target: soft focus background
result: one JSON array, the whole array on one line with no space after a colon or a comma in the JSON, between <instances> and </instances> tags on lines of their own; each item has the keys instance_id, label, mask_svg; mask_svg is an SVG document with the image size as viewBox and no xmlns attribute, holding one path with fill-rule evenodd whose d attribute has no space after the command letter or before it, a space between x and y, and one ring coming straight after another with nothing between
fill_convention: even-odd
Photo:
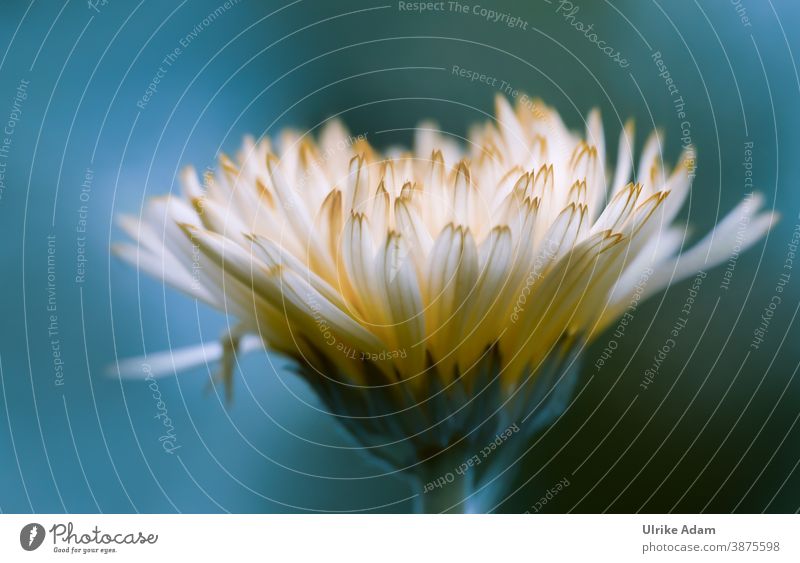
<instances>
[{"instance_id":1,"label":"soft focus background","mask_svg":"<svg viewBox=\"0 0 800 563\"><path fill-rule=\"evenodd\" d=\"M783 219L767 240L736 260L729 290L719 288L725 266L709 271L677 345L646 392L638 387L686 300L691 282L681 283L643 305L608 363L598 372L593 363L610 338L603 335L588 352L578 400L524 456L515 490L498 511L526 511L562 478L571 484L540 508L544 512L796 512L800 506L800 390L797 312L800 301L800 272L783 269L800 211L798 152L800 148L800 83L796 66L800 6L792 0L645 1L557 1L483 2L520 20L514 28L472 12L478 2L443 3L444 10L421 14L389 2L303 0L292 3L208 0L166 1L0 1L0 282L0 509L4 512L241 512L411 510L409 486L364 461L296 378L261 353L243 359L230 406L204 368L159 380L159 392L175 428L177 450L170 454L162 448L163 429L152 390L143 382L121 382L105 372L116 359L217 339L227 320L109 257L109 244L123 237L112 221L119 212L137 213L145 197L176 190L176 174L183 165L212 166L220 151L235 152L245 134L272 135L287 126L310 130L335 113L378 146L408 143L419 120L434 117L444 129L460 135L491 111L497 88L454 76L453 66L487 73L558 108L570 126L582 129L584 116L595 105L602 110L612 154L621 124L630 116L637 121L637 146L654 126L666 132L666 157L674 163L686 133L699 151L699 169L685 219L700 236L745 195L745 143L753 142L753 182ZM686 117L680 120L652 55L659 52L684 100ZM625 68L605 55L573 23L581 21L629 61ZM763 313L775 295L781 296L759 350L750 347ZM782 272L792 273L782 294L775 290ZM158 75L157 91L142 103L149 83Z\"/></svg>"}]
</instances>

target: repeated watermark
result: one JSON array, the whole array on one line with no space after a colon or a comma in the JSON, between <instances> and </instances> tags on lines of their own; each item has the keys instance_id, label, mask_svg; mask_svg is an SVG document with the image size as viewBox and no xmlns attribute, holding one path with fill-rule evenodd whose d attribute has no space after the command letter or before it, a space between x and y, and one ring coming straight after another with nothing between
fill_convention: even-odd
<instances>
[{"instance_id":1,"label":"repeated watermark","mask_svg":"<svg viewBox=\"0 0 800 563\"><path fill-rule=\"evenodd\" d=\"M785 289L789 284L800 241L800 215L798 215L789 240L786 244L786 250L783 263L774 285L773 292L763 309L757 326L753 331L753 336L750 346L750 350L759 350L766 337L778 307L783 303Z\"/></svg>"},{"instance_id":2,"label":"repeated watermark","mask_svg":"<svg viewBox=\"0 0 800 563\"><path fill-rule=\"evenodd\" d=\"M746 233L751 221L751 217L754 210L753 202L754 198L753 192L748 192L744 198L744 206L738 222L737 229L731 254L723 271L722 277L719 288L725 292L728 292L744 243Z\"/></svg>"},{"instance_id":3,"label":"repeated watermark","mask_svg":"<svg viewBox=\"0 0 800 563\"><path fill-rule=\"evenodd\" d=\"M326 166L333 157L352 150L355 145L360 142L365 141L367 137L367 133L362 133L354 136L348 135L343 139L339 139L333 146L325 148L318 158L312 158L290 186L285 199L281 199L281 204L283 211L287 214L295 212L298 205L298 197L302 206L306 204L303 202L304 190L306 190L315 168L322 169Z\"/></svg>"},{"instance_id":4,"label":"repeated watermark","mask_svg":"<svg viewBox=\"0 0 800 563\"><path fill-rule=\"evenodd\" d=\"M192 290L196 292L201 290L203 286L200 280L200 276L202 271L202 253L200 247L196 242L192 241L191 248L191 262L190 275L191 279L190 284Z\"/></svg>"},{"instance_id":5,"label":"repeated watermark","mask_svg":"<svg viewBox=\"0 0 800 563\"><path fill-rule=\"evenodd\" d=\"M518 424L514 423L501 432L497 433L494 440L490 442L478 452L468 458L450 471L445 472L434 479L424 484L423 489L423 493L428 493L454 483L458 476L463 478L471 469L479 465L485 460L489 458L492 454L515 434L520 430Z\"/></svg>"},{"instance_id":6,"label":"repeated watermark","mask_svg":"<svg viewBox=\"0 0 800 563\"><path fill-rule=\"evenodd\" d=\"M498 10L481 4L452 1L420 2L408 2L400 0L397 5L398 12L427 13L447 12L466 15L479 18L493 24L502 25L511 29L517 29L525 31L529 29L529 22L525 19L508 12Z\"/></svg>"},{"instance_id":7,"label":"repeated watermark","mask_svg":"<svg viewBox=\"0 0 800 563\"><path fill-rule=\"evenodd\" d=\"M670 330L667 337L654 355L651 363L649 367L645 369L644 376L639 385L642 390L648 390L657 377L664 362L677 345L677 343L681 334L688 324L693 308L696 302L703 282L707 278L707 273L701 270L695 276L680 311L680 315L677 317Z\"/></svg>"},{"instance_id":8,"label":"repeated watermark","mask_svg":"<svg viewBox=\"0 0 800 563\"><path fill-rule=\"evenodd\" d=\"M600 36L593 23L587 23L577 18L581 8L576 2L568 0L559 0L555 5L555 13L562 17L573 29L582 35L601 52L621 68L625 69L629 67L630 63L627 58L623 56L620 50L609 44L606 39Z\"/></svg>"},{"instance_id":9,"label":"repeated watermark","mask_svg":"<svg viewBox=\"0 0 800 563\"><path fill-rule=\"evenodd\" d=\"M517 297L510 316L511 323L514 324L519 320L519 316L524 312L527 302L533 287L537 282L543 278L545 272L559 251L560 247L560 241L552 240L548 240L545 247L538 254L535 260L532 268L529 272L524 284Z\"/></svg>"},{"instance_id":10,"label":"repeated watermark","mask_svg":"<svg viewBox=\"0 0 800 563\"><path fill-rule=\"evenodd\" d=\"M734 9L736 14L738 17L740 22L743 27L751 28L752 24L749 15L745 6L743 0L729 0Z\"/></svg>"},{"instance_id":11,"label":"repeated watermark","mask_svg":"<svg viewBox=\"0 0 800 563\"><path fill-rule=\"evenodd\" d=\"M49 342L50 356L53 372L53 382L56 387L62 387L65 383L65 365L63 357L58 307L57 290L56 261L57 251L55 234L48 234L46 240L47 244L46 263L46 301L47 323L47 334Z\"/></svg>"},{"instance_id":12,"label":"repeated watermark","mask_svg":"<svg viewBox=\"0 0 800 563\"><path fill-rule=\"evenodd\" d=\"M595 370L598 372L613 355L619 346L619 341L625 336L628 325L634 320L634 317L642 298L643 293L650 278L653 273L653 268L646 268L640 275L635 285L630 299L624 312L620 317L615 328L601 353L594 363Z\"/></svg>"},{"instance_id":13,"label":"repeated watermark","mask_svg":"<svg viewBox=\"0 0 800 563\"><path fill-rule=\"evenodd\" d=\"M0 136L0 199L1 201L6 189L6 179L8 159L10 154L14 136L18 123L22 118L23 106L28 96L28 87L31 82L26 79L21 79L18 84L15 93L7 118L2 130L2 136Z\"/></svg>"},{"instance_id":14,"label":"repeated watermark","mask_svg":"<svg viewBox=\"0 0 800 563\"><path fill-rule=\"evenodd\" d=\"M509 81L487 73L475 69L463 67L459 65L452 65L451 71L451 75L468 81L472 83L484 84L504 94L520 106L525 108L532 112L536 117L543 117L543 112L535 100L517 88Z\"/></svg>"},{"instance_id":15,"label":"repeated watermark","mask_svg":"<svg viewBox=\"0 0 800 563\"><path fill-rule=\"evenodd\" d=\"M694 178L696 171L696 150L693 143L692 136L692 122L687 118L686 102L662 55L661 51L656 51L651 54L651 58L655 65L659 76L663 80L672 103L674 113L679 123L681 134L680 140L687 157L685 161L690 178Z\"/></svg>"},{"instance_id":16,"label":"repeated watermark","mask_svg":"<svg viewBox=\"0 0 800 563\"><path fill-rule=\"evenodd\" d=\"M87 8L99 14L103 9L109 5L109 0L87 0Z\"/></svg>"},{"instance_id":17,"label":"repeated watermark","mask_svg":"<svg viewBox=\"0 0 800 563\"><path fill-rule=\"evenodd\" d=\"M316 325L326 345L334 348L348 359L373 362L388 361L407 358L409 352L404 348L382 350L378 352L370 352L362 349L356 348L338 339L333 328L329 322L320 311L320 305L315 295L311 292L306 292L306 301L311 313L312 319Z\"/></svg>"},{"instance_id":18,"label":"repeated watermark","mask_svg":"<svg viewBox=\"0 0 800 563\"><path fill-rule=\"evenodd\" d=\"M88 261L87 252L87 235L89 208L88 204L91 198L92 187L94 178L94 171L91 167L87 167L84 174L84 178L81 184L78 196L80 203L77 209L77 220L75 228L76 238L75 274L74 280L77 285L81 285L85 282L86 276L86 269Z\"/></svg>"},{"instance_id":19,"label":"repeated watermark","mask_svg":"<svg viewBox=\"0 0 800 563\"><path fill-rule=\"evenodd\" d=\"M325 147L320 153L311 156L304 167L302 173L297 176L291 188L296 193L302 194L303 190L307 188L310 180L315 169L324 169L333 158L338 156L345 152L350 151L355 145L366 141L367 137L367 133L360 133L354 136L349 134L345 137L336 141L333 145ZM294 199L283 208L292 208L295 204Z\"/></svg>"},{"instance_id":20,"label":"repeated watermark","mask_svg":"<svg viewBox=\"0 0 800 563\"><path fill-rule=\"evenodd\" d=\"M152 76L144 92L136 102L136 106L143 111L158 91L161 83L167 75L171 67L175 65L184 52L199 36L210 28L214 22L242 0L228 0L210 12L186 34L178 40L178 44L165 54L160 63L158 68Z\"/></svg>"},{"instance_id":21,"label":"repeated watermark","mask_svg":"<svg viewBox=\"0 0 800 563\"><path fill-rule=\"evenodd\" d=\"M571 483L567 477L564 477L555 484L555 485L547 489L543 495L527 510L526 509L525 514L538 513L561 492L565 489L570 486Z\"/></svg>"},{"instance_id":22,"label":"repeated watermark","mask_svg":"<svg viewBox=\"0 0 800 563\"><path fill-rule=\"evenodd\" d=\"M173 422L168 412L167 406L164 400L157 381L153 375L151 366L147 363L142 363L142 369L145 376L144 380L147 382L153 398L155 402L156 413L153 418L159 421L163 428L162 433L158 438L164 452L173 455L175 451L182 447L179 443Z\"/></svg>"}]
</instances>

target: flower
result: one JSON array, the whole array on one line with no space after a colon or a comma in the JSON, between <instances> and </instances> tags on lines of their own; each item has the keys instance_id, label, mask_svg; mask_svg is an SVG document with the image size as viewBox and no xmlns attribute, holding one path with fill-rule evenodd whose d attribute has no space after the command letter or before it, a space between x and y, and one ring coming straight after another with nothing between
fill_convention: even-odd
<instances>
[{"instance_id":1,"label":"flower","mask_svg":"<svg viewBox=\"0 0 800 563\"><path fill-rule=\"evenodd\" d=\"M240 345L265 347L295 360L296 368L331 411L369 451L395 468L415 470L426 485L453 460L460 462L521 425L532 431L559 413L574 384L575 360L582 347L622 314L636 291L643 298L723 261L759 240L777 218L770 212L760 213L761 195L746 199L716 226L714 231L684 252L686 229L674 221L688 197L694 172L694 151L688 147L672 172L663 166L661 134L653 133L645 143L633 178L633 125L623 127L614 173L607 172L605 139L599 111L588 114L584 138L567 128L556 111L539 102L514 107L498 96L495 119L473 129L464 148L428 123L418 127L413 151L377 151L363 136L351 137L337 120L327 122L316 143L309 135L285 130L276 142L246 140L236 162L222 155L217 173L206 177L205 188L192 168L182 174L183 195L151 199L140 221L126 216L119 223L136 243L115 246L119 256L197 299L238 319L238 324L212 353L223 360L223 378L230 385L234 353ZM206 360L210 351L202 347L168 356L167 369ZM512 436L501 443L525 442Z\"/></svg>"}]
</instances>

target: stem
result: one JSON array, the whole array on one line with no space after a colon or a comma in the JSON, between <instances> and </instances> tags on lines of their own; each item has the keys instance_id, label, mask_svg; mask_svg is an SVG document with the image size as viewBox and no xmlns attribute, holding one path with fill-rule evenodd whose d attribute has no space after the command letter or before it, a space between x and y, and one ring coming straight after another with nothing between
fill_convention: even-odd
<instances>
[{"instance_id":1,"label":"stem","mask_svg":"<svg viewBox=\"0 0 800 563\"><path fill-rule=\"evenodd\" d=\"M459 464L452 461L452 457L447 455L439 455L436 459L424 464L418 472L419 492L417 499L417 513L448 513L452 514L464 513L470 500L469 496L472 492L472 477L468 471L460 475L456 470Z\"/></svg>"}]
</instances>

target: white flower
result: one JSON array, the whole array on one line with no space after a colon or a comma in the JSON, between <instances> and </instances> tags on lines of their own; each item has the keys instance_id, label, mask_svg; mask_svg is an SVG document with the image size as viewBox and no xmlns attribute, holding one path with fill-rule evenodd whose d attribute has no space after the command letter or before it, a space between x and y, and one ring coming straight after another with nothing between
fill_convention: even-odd
<instances>
[{"instance_id":1,"label":"white flower","mask_svg":"<svg viewBox=\"0 0 800 563\"><path fill-rule=\"evenodd\" d=\"M541 376L551 354L559 355L596 336L625 310L644 271L650 271L642 297L722 262L760 239L777 218L772 213L758 213L763 199L757 194L730 212L709 235L684 252L685 228L673 222L687 199L694 170L694 155L689 149L672 172L662 164L662 138L654 132L645 143L634 175L632 125L626 126L619 139L617 164L609 173L604 133L598 111L589 114L584 138L566 128L557 112L543 105L512 107L498 96L495 121L474 128L464 148L429 124L417 129L414 151L378 152L362 138L352 139L338 121L328 122L315 143L309 135L286 130L276 142L247 140L235 163L223 155L218 172L203 186L193 169L182 174L183 196L151 199L140 221L125 216L119 223L137 243L116 246L118 254L141 269L239 320L235 331L213 353L225 357L243 337L296 360L299 370L334 412L347 418L364 412L370 423L346 419L356 435L369 423L368 435L409 439L415 452L445 446L471 430L450 419L465 405L478 422L513 397L516 410L510 420L533 407L530 394L518 391ZM472 401L493 383L498 398L481 413ZM178 357L177 368L208 359L209 349L198 349ZM449 430L439 427L433 440L426 431L448 418ZM397 411L404 414L392 423L375 419Z\"/></svg>"}]
</instances>

